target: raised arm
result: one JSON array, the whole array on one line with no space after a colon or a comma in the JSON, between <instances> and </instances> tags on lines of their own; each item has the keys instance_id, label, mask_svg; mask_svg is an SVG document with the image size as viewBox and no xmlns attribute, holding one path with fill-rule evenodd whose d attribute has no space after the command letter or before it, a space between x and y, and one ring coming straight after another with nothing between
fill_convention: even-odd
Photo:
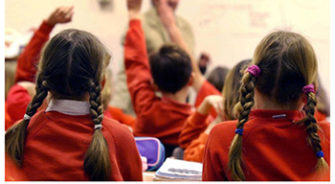
<instances>
[{"instance_id":1,"label":"raised arm","mask_svg":"<svg viewBox=\"0 0 335 184\"><path fill-rule=\"evenodd\" d=\"M149 107L152 107L152 101L156 98L154 88L153 90L152 84L153 80L152 79L148 57L146 49L145 36L141 24L140 18L140 14L141 0L128 0L129 27L126 36L124 46L125 67L126 71L128 87L132 101L135 112L139 115L144 110L148 110Z\"/></svg>"},{"instance_id":2,"label":"raised arm","mask_svg":"<svg viewBox=\"0 0 335 184\"><path fill-rule=\"evenodd\" d=\"M191 52L183 38L181 32L177 26L176 24L175 17L173 10L168 6L168 1L166 0L158 0L157 3L157 8L161 21L165 28L168 33L171 40L173 42L188 53L191 59L192 63L193 72L195 73L195 79L193 83L193 86L196 91L199 91L205 79L201 73L195 60L192 53Z\"/></svg>"},{"instance_id":3,"label":"raised arm","mask_svg":"<svg viewBox=\"0 0 335 184\"><path fill-rule=\"evenodd\" d=\"M34 82L37 69L36 65L38 64L40 53L43 47L48 40L49 39L49 35L52 30L56 24L61 23L66 23L71 21L73 13L73 6L69 7L59 7L54 10L47 19L44 20L40 26L35 32L33 36L23 51L20 55L17 61L17 67L15 77L15 83L19 82L24 81Z\"/></svg>"},{"instance_id":4,"label":"raised arm","mask_svg":"<svg viewBox=\"0 0 335 184\"><path fill-rule=\"evenodd\" d=\"M218 95L212 95L207 97L206 97L203 102L191 116L187 119L181 132L179 138L179 146L185 149L194 141L198 139L200 135L204 132L208 134L212 127L208 125L212 125L211 121L214 117L208 118L208 116L213 108L222 120L223 114L223 100L222 96ZM210 127L210 130L208 130L208 127Z\"/></svg>"}]
</instances>

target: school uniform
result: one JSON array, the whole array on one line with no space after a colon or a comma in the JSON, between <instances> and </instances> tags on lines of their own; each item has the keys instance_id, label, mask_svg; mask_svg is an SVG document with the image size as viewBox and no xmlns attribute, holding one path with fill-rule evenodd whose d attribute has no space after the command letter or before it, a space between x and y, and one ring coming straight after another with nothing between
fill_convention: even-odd
<instances>
[{"instance_id":1,"label":"school uniform","mask_svg":"<svg viewBox=\"0 0 335 184\"><path fill-rule=\"evenodd\" d=\"M108 108L104 111L104 115L107 117L114 119L121 123L130 126L128 127L132 127L133 126L135 122L135 118L129 115L124 113L121 109L112 106L108 106Z\"/></svg>"},{"instance_id":2,"label":"school uniform","mask_svg":"<svg viewBox=\"0 0 335 184\"><path fill-rule=\"evenodd\" d=\"M6 101L5 111L6 116L5 123L6 124L5 129L6 131L10 127L17 121L23 118L23 116L25 113L26 109L32 98L30 96L27 90L21 86L16 83L23 81L35 82L35 77L37 70L37 66L40 56L40 52L47 41L48 41L50 32L51 32L54 26L52 26L43 21L39 27L35 32L31 39L20 55L17 61L17 66L15 76L15 84L11 88L8 93Z\"/></svg>"},{"instance_id":3,"label":"school uniform","mask_svg":"<svg viewBox=\"0 0 335 184\"><path fill-rule=\"evenodd\" d=\"M160 98L155 95L155 91L152 86L153 80L151 74L146 47L145 36L142 29L140 20L130 20L129 27L125 41L124 49L125 57L125 63L128 87L131 97L133 106L137 116L134 127L134 136L150 136L159 138L166 147L172 145L172 148L178 146L178 137L188 116L191 114L191 106L188 104L175 101L165 97Z\"/></svg>"},{"instance_id":4,"label":"school uniform","mask_svg":"<svg viewBox=\"0 0 335 184\"><path fill-rule=\"evenodd\" d=\"M306 142L307 134L304 125L296 123L304 117L303 113L296 111L252 110L249 116L249 120L244 126L242 146L242 154L244 173L247 181L264 180L279 181L294 180L298 181L313 180L329 180L329 173L322 177L316 176L315 168L317 161L316 153L313 151L311 146ZM235 134L236 125L237 121L226 121L215 126L209 135L205 150L203 170L203 181L231 180L228 168L228 154L231 143ZM330 163L330 124L327 122L321 122L317 124L320 128L318 134L321 140L322 149L324 153L324 157L328 164Z\"/></svg>"},{"instance_id":5,"label":"school uniform","mask_svg":"<svg viewBox=\"0 0 335 184\"><path fill-rule=\"evenodd\" d=\"M21 120L26 112L26 109L32 99L27 90L18 84L17 83L21 81L28 81L34 83L37 71L37 66L42 48L48 40L51 32L54 26L51 26L44 21L43 21L39 27L35 32L33 36L23 51L20 55L17 62L17 68L15 76L15 84L11 88L7 96L5 110L6 114L5 123L5 130L6 130L19 120ZM129 115L123 113L120 109L110 106L103 112L106 117L112 118L124 124L131 126L134 124L135 119Z\"/></svg>"},{"instance_id":6,"label":"school uniform","mask_svg":"<svg viewBox=\"0 0 335 184\"><path fill-rule=\"evenodd\" d=\"M204 132L210 123L213 119L211 116L201 114L196 111L186 120L184 127L181 132L179 138L179 146L184 149L183 159L189 161L203 162L202 161L202 159L206 142L207 142L208 134L204 133Z\"/></svg>"},{"instance_id":7,"label":"school uniform","mask_svg":"<svg viewBox=\"0 0 335 184\"><path fill-rule=\"evenodd\" d=\"M84 101L64 100L57 100L53 99L49 104L46 110L37 112L31 119L28 127L24 150L23 166L22 169L28 180L57 180L70 181L89 180L89 178L85 173L83 168L84 156L91 142L94 131L94 124L89 114L89 103ZM128 128L111 119L104 117L102 124L103 125L102 132L106 140L108 146L111 168L111 175L110 180L121 181L138 181L142 180L142 168L140 156L135 144L134 138Z\"/></svg>"},{"instance_id":8,"label":"school uniform","mask_svg":"<svg viewBox=\"0 0 335 184\"><path fill-rule=\"evenodd\" d=\"M37 70L37 66L39 59L41 50L49 38L49 36L54 26L52 26L43 21L39 27L35 32L33 36L23 51L20 55L17 62L17 67L15 77L15 83L16 83L20 81L26 81L35 82L35 77Z\"/></svg>"},{"instance_id":9,"label":"school uniform","mask_svg":"<svg viewBox=\"0 0 335 184\"><path fill-rule=\"evenodd\" d=\"M217 116L216 110L212 108L209 115L205 115L201 114L196 111L191 114L187 119L179 136L179 146L184 149L183 159L190 161L202 162L202 158L206 141L207 141L208 134L204 133L207 127ZM221 95L219 91L211 84L207 81L205 81L199 91L195 103L195 107L198 107L207 96L212 95Z\"/></svg>"}]
</instances>

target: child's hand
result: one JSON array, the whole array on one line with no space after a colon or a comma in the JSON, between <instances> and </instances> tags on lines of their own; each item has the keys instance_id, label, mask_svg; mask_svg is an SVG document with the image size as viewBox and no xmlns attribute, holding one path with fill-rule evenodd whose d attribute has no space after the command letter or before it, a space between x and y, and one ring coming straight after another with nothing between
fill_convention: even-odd
<instances>
[{"instance_id":1,"label":"child's hand","mask_svg":"<svg viewBox=\"0 0 335 184\"><path fill-rule=\"evenodd\" d=\"M142 0L127 0L127 6L129 14L130 19L140 18L139 17L141 8Z\"/></svg>"},{"instance_id":2,"label":"child's hand","mask_svg":"<svg viewBox=\"0 0 335 184\"><path fill-rule=\"evenodd\" d=\"M168 4L168 1L166 0L157 0L157 10L161 20L162 24L166 27L168 27L175 24L175 20L174 11Z\"/></svg>"},{"instance_id":3,"label":"child's hand","mask_svg":"<svg viewBox=\"0 0 335 184\"><path fill-rule=\"evenodd\" d=\"M211 95L206 97L197 110L200 114L208 114L210 112L211 108L214 108L218 115L222 118L223 118L224 111L223 104L223 97L220 95Z\"/></svg>"},{"instance_id":4,"label":"child's hand","mask_svg":"<svg viewBox=\"0 0 335 184\"><path fill-rule=\"evenodd\" d=\"M67 7L63 6L55 9L46 20L46 22L50 25L54 25L58 23L66 23L71 22L72 18L74 12L73 11L74 7L73 6L69 6Z\"/></svg>"}]
</instances>

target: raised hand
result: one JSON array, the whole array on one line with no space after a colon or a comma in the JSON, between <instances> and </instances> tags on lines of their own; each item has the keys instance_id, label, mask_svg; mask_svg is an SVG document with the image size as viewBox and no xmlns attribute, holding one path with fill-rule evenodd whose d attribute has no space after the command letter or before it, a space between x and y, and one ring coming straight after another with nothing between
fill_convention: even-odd
<instances>
[{"instance_id":1,"label":"raised hand","mask_svg":"<svg viewBox=\"0 0 335 184\"><path fill-rule=\"evenodd\" d=\"M218 115L218 117L219 115L222 119L224 115L223 98L221 95L210 95L205 98L197 110L199 113L204 114L208 114L210 112L211 108L214 108Z\"/></svg>"},{"instance_id":2,"label":"raised hand","mask_svg":"<svg viewBox=\"0 0 335 184\"><path fill-rule=\"evenodd\" d=\"M45 21L50 25L55 25L59 23L66 23L71 22L74 11L73 12L74 7L72 6L62 6L57 8L49 15L49 16Z\"/></svg>"},{"instance_id":3,"label":"raised hand","mask_svg":"<svg viewBox=\"0 0 335 184\"><path fill-rule=\"evenodd\" d=\"M137 18L139 18L141 8L142 0L127 0L127 5L129 16L130 19Z\"/></svg>"}]
</instances>

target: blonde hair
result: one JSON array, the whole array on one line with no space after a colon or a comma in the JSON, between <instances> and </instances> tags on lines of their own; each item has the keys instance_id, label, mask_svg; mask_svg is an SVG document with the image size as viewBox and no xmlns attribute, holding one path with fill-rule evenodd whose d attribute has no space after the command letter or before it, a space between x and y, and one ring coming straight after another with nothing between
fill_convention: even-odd
<instances>
[{"instance_id":1,"label":"blonde hair","mask_svg":"<svg viewBox=\"0 0 335 184\"><path fill-rule=\"evenodd\" d=\"M224 84L225 82L224 88L223 86L222 94L225 99L224 100L224 114L225 120L230 120L237 119L237 117L235 107L237 103L239 100L239 96L235 94L237 94L239 90L239 86L241 85L241 80L243 73L243 69L252 61L249 59L245 60L242 60L230 70L227 75Z\"/></svg>"},{"instance_id":2,"label":"blonde hair","mask_svg":"<svg viewBox=\"0 0 335 184\"><path fill-rule=\"evenodd\" d=\"M254 103L254 89L256 88L263 95L267 97L283 107L289 107L296 106L299 99L303 92L302 90L303 86L315 83L317 74L317 60L313 49L309 42L302 36L296 33L290 32L278 31L267 35L259 44L256 49L252 60L252 64L257 65L261 70L260 77L256 77L247 72L242 76L242 84L240 88L240 100L238 105L241 109L238 120L237 129L243 129L244 125L248 120L250 111ZM316 103L315 95L312 91L307 94L307 102L305 110L307 116L301 122L305 123L308 142L316 153L322 150L320 143L320 139L317 133L318 128L314 116L314 111ZM242 168L242 135L236 133L230 146L228 167L230 171L232 180L246 180ZM317 170L322 170L329 167L323 157L318 157Z\"/></svg>"}]
</instances>

